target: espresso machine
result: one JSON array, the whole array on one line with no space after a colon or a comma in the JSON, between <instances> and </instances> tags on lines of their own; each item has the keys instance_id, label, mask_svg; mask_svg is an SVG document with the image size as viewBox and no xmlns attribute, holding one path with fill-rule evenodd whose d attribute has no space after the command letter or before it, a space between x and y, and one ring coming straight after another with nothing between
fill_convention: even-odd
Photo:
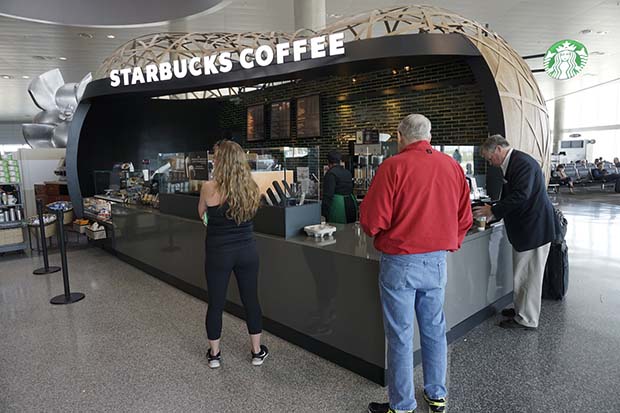
<instances>
[{"instance_id":1,"label":"espresso machine","mask_svg":"<svg viewBox=\"0 0 620 413\"><path fill-rule=\"evenodd\" d=\"M357 196L364 196L368 189L375 175L378 168L384 159L381 148L381 144L354 144L352 150L353 154L350 157L351 162L350 166L352 174L354 178L354 191Z\"/></svg>"}]
</instances>

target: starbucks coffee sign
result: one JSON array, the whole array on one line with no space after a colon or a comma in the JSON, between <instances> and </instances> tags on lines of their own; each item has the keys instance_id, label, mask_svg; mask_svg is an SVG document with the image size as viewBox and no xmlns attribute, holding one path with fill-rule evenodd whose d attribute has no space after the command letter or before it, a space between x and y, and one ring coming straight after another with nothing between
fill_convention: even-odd
<instances>
[{"instance_id":1,"label":"starbucks coffee sign","mask_svg":"<svg viewBox=\"0 0 620 413\"><path fill-rule=\"evenodd\" d=\"M233 65L238 65L243 69L251 69L257 66L279 65L286 62L285 58L290 55L289 61L297 62L305 58L315 59L345 54L344 40L345 34L341 32L329 35L297 40L290 43L277 43L274 48L270 45L263 45L256 48L246 48L240 51L238 63L233 61L231 52L225 51L202 57L194 57L190 59L182 59L156 64L150 64L143 67L126 68L111 70L109 75L111 87L134 85L171 80L175 78L180 79L189 75L196 77L229 72L233 69Z\"/></svg>"},{"instance_id":2,"label":"starbucks coffee sign","mask_svg":"<svg viewBox=\"0 0 620 413\"><path fill-rule=\"evenodd\" d=\"M562 40L550 46L544 57L544 68L546 73L551 77L558 80L566 80L574 77L582 71L586 65L588 60L588 52L585 46L579 42L572 40Z\"/></svg>"}]
</instances>

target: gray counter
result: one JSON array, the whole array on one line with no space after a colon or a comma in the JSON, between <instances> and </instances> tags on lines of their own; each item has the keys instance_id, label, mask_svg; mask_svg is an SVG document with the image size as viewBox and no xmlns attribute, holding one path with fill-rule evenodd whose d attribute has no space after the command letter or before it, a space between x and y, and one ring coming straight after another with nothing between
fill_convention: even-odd
<instances>
[{"instance_id":1,"label":"gray counter","mask_svg":"<svg viewBox=\"0 0 620 413\"><path fill-rule=\"evenodd\" d=\"M265 319L265 329L379 383L384 385L385 347L377 278L380 254L373 246L372 239L366 236L357 224L337 225L338 230L333 238L319 241L301 235L287 239L256 233L257 244L260 256L259 296ZM204 275L204 242L205 228L199 220L180 218L149 209L115 205L113 209L113 220L116 231L114 250L125 260L202 299L206 299L206 283ZM506 303L512 292L512 259L511 248L501 223L483 232L474 232L467 236L460 251L448 255L448 280L445 309L449 340L453 340L476 325ZM238 316L244 316L236 284L231 276L227 310ZM419 345L416 332L416 350Z\"/></svg>"}]
</instances>

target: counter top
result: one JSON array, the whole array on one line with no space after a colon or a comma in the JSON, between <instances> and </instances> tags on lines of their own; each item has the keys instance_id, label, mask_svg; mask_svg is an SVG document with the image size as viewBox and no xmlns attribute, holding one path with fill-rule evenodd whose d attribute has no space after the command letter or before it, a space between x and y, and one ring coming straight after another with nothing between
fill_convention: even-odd
<instances>
[{"instance_id":1,"label":"counter top","mask_svg":"<svg viewBox=\"0 0 620 413\"><path fill-rule=\"evenodd\" d=\"M336 227L337 229L333 237L317 238L300 235L288 239L285 241L293 243L315 248L321 248L335 253L349 255L376 261L380 259L381 253L375 249L372 238L365 234L358 223L352 223L350 224L329 224ZM474 228L468 232L463 243L464 244L486 236L490 236L492 229L498 226L503 226L503 222L493 223L493 225L484 231L479 231ZM256 233L256 236L278 238L260 233Z\"/></svg>"},{"instance_id":2,"label":"counter top","mask_svg":"<svg viewBox=\"0 0 620 413\"><path fill-rule=\"evenodd\" d=\"M359 223L352 223L348 224L329 224L336 227L337 229L333 237L318 238L310 237L303 234L298 235L285 240L284 238L261 233L255 232L255 236L270 238L305 246L324 249L334 253L354 256L360 258L377 261L380 259L381 253L375 249L372 238L366 235L363 231ZM147 206L124 204L113 204L113 216L119 213L123 215L134 213L145 213L171 217L186 222L190 222L203 225L197 216L195 220L162 213L161 211ZM492 224L492 226L484 231L479 231L474 227L468 232L463 243L467 243L482 237L489 236L493 228L499 226L503 226L503 221Z\"/></svg>"}]
</instances>

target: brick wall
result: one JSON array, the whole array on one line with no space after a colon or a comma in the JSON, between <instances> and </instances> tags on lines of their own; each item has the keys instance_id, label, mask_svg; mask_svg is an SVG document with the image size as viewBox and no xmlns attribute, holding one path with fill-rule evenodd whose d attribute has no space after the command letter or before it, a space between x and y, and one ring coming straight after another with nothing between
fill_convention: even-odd
<instances>
[{"instance_id":1,"label":"brick wall","mask_svg":"<svg viewBox=\"0 0 620 413\"><path fill-rule=\"evenodd\" d=\"M355 75L355 83L350 76L333 76L310 80L303 80L243 94L234 99L222 99L224 116L220 120L222 129L238 131L242 137L242 145L247 148L290 145L303 146L320 145L322 159L331 149L340 149L344 154L347 150L347 138L355 136L357 130L368 128L395 135L398 124L403 117L411 113L422 113L432 121L433 144L474 145L481 143L488 135L486 114L481 94L469 66L463 62L454 62L447 65L435 64L419 67L413 67L409 70L401 69L394 75L391 70L383 70ZM321 109L321 136L313 138L298 138L296 131L295 97L319 93ZM268 104L280 100L291 100L291 137L287 139L270 139ZM266 104L266 140L258 142L246 142L246 107L261 103Z\"/></svg>"}]
</instances>

